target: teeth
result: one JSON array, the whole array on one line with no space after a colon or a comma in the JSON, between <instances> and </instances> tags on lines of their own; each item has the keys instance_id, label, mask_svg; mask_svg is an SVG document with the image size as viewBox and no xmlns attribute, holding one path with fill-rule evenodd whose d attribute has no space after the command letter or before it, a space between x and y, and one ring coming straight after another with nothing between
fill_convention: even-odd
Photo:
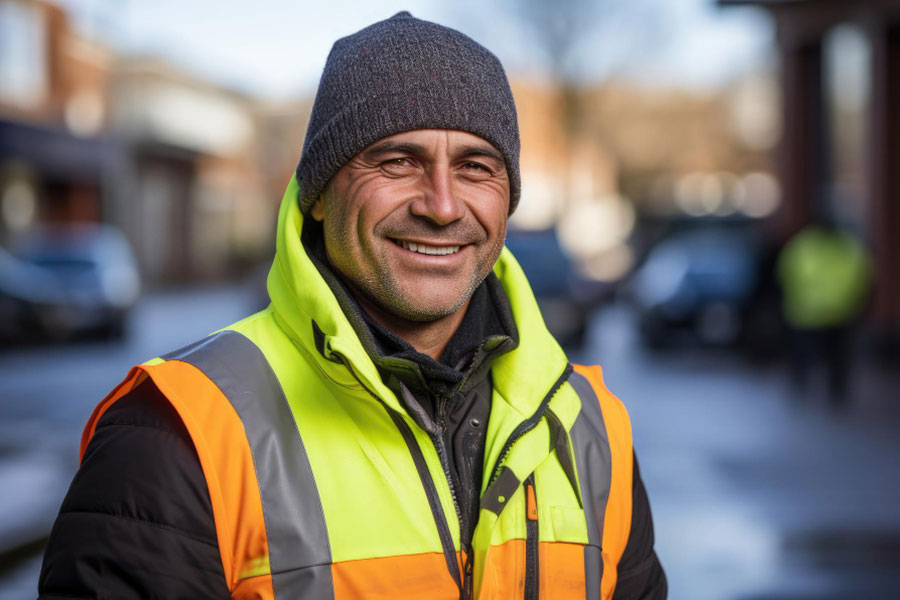
<instances>
[{"instance_id":1,"label":"teeth","mask_svg":"<svg viewBox=\"0 0 900 600\"><path fill-rule=\"evenodd\" d=\"M415 252L428 255L447 255L455 253L459 250L460 246L444 246L440 247L436 246L430 246L401 240L397 242L405 249Z\"/></svg>"}]
</instances>

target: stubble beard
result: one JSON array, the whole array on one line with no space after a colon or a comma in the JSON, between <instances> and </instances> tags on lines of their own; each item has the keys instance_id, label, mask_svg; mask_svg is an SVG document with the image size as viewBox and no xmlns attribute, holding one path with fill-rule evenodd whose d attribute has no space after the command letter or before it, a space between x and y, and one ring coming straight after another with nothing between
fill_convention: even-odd
<instances>
[{"instance_id":1,"label":"stubble beard","mask_svg":"<svg viewBox=\"0 0 900 600\"><path fill-rule=\"evenodd\" d=\"M349 283L353 291L364 294L370 301L388 313L411 322L423 323L432 322L453 314L465 305L490 272L502 249L503 240L500 238L485 259L479 262L465 287L452 305L430 306L424 303L416 303L409 293L404 293L400 284L390 268L382 268L376 273L359 272L350 265L346 265L334 260L329 248L334 247L350 247L350 243L355 235L352 229L344 229L329 236L326 230L326 252L329 262L338 274ZM378 263L385 266L389 261L382 255Z\"/></svg>"},{"instance_id":2,"label":"stubble beard","mask_svg":"<svg viewBox=\"0 0 900 600\"><path fill-rule=\"evenodd\" d=\"M388 269L382 270L380 276L349 272L332 263L335 268L351 285L354 290L365 295L369 300L386 312L411 322L424 323L436 321L453 314L465 305L484 280L493 266L493 262L490 266L480 265L454 303L448 306L432 306L416 302L408 294L403 292L399 282Z\"/></svg>"},{"instance_id":3,"label":"stubble beard","mask_svg":"<svg viewBox=\"0 0 900 600\"><path fill-rule=\"evenodd\" d=\"M374 302L384 310L396 316L412 322L424 323L436 321L454 313L464 306L487 275L472 278L453 306L431 307L414 304L409 297L401 292L397 281L392 276L385 276L380 282L366 282L362 287L365 294Z\"/></svg>"}]
</instances>

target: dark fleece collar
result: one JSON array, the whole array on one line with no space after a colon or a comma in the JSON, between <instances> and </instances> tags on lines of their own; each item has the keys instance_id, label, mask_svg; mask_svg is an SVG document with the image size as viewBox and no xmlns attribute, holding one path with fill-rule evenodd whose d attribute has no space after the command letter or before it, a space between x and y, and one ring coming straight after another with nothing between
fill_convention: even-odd
<instances>
[{"instance_id":1,"label":"dark fleece collar","mask_svg":"<svg viewBox=\"0 0 900 600\"><path fill-rule=\"evenodd\" d=\"M417 351L405 340L387 330L363 310L343 281L330 266L327 260L320 224L314 222L304 225L303 242L312 261L331 289L370 357L378 368L386 384L399 394L401 382L418 396L444 397L454 393L466 393L485 377L493 360L518 346L518 333L505 292L494 274L490 273L474 293L462 323L452 337L439 361Z\"/></svg>"}]
</instances>

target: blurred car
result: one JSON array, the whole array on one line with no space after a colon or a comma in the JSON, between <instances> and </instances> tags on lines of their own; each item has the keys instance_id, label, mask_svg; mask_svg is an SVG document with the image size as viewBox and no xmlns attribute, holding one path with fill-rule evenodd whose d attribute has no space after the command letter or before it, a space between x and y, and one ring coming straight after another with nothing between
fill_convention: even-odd
<instances>
[{"instance_id":1,"label":"blurred car","mask_svg":"<svg viewBox=\"0 0 900 600\"><path fill-rule=\"evenodd\" d=\"M95 333L114 338L124 334L128 313L139 296L140 282L137 265L130 245L119 230L105 225L79 224L75 225L40 227L19 238L10 252L0 252L0 315L3 336L13 340L36 337L66 339L80 334Z\"/></svg>"},{"instance_id":2,"label":"blurred car","mask_svg":"<svg viewBox=\"0 0 900 600\"><path fill-rule=\"evenodd\" d=\"M745 227L726 226L719 224L678 231L652 248L641 267L633 274L629 289L631 298L637 310L641 337L648 347L659 348L674 345L688 338L702 343L716 345L738 344L745 341L752 346L763 343L760 337L771 333L767 315L772 312L770 303L761 301L759 292L766 276L762 247L753 231Z\"/></svg>"},{"instance_id":3,"label":"blurred car","mask_svg":"<svg viewBox=\"0 0 900 600\"><path fill-rule=\"evenodd\" d=\"M563 346L577 346L583 343L587 330L589 317L595 306L612 290L608 284L592 280L581 274L576 263L563 249L554 229L527 231L509 229L506 244L524 270L539 305L547 327Z\"/></svg>"}]
</instances>

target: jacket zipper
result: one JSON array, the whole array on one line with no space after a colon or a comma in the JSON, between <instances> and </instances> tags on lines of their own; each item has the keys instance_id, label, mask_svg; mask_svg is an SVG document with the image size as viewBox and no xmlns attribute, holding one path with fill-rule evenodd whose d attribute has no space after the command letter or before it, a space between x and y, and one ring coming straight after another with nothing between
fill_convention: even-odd
<instances>
[{"instance_id":1,"label":"jacket zipper","mask_svg":"<svg viewBox=\"0 0 900 600\"><path fill-rule=\"evenodd\" d=\"M533 472L526 480L525 484L526 500L526 565L524 595L525 600L537 600L539 596L539 538L537 504Z\"/></svg>"},{"instance_id":2,"label":"jacket zipper","mask_svg":"<svg viewBox=\"0 0 900 600\"><path fill-rule=\"evenodd\" d=\"M464 522L456 491L450 471L447 450L443 437L446 427L445 418L446 399L442 396L438 401L438 408L437 431L435 435L430 436L438 454L450 492L460 529L460 537L462 540L462 529ZM461 598L468 600L471 596L472 550L470 546L460 546L466 557L463 568L461 586Z\"/></svg>"},{"instance_id":3,"label":"jacket zipper","mask_svg":"<svg viewBox=\"0 0 900 600\"><path fill-rule=\"evenodd\" d=\"M340 360L366 392L383 406L400 432L410 453L426 495L438 532L447 567L460 593L461 600L465 600L464 591L465 584L460 570L456 551L448 523L441 504L439 495L421 450L410 427L399 413L386 404L382 399L365 385L355 372L347 359L341 354L333 352ZM459 515L459 509L449 476L449 469L444 464L446 459L442 455L439 448L438 453L447 478L456 511Z\"/></svg>"},{"instance_id":4,"label":"jacket zipper","mask_svg":"<svg viewBox=\"0 0 900 600\"><path fill-rule=\"evenodd\" d=\"M444 442L443 435L446 429L444 414L446 399L442 396L438 401L438 409L437 430L434 435L430 435L433 444L436 448L449 489L460 527L463 525L463 519L456 491L450 471L449 462L446 446Z\"/></svg>"}]
</instances>

